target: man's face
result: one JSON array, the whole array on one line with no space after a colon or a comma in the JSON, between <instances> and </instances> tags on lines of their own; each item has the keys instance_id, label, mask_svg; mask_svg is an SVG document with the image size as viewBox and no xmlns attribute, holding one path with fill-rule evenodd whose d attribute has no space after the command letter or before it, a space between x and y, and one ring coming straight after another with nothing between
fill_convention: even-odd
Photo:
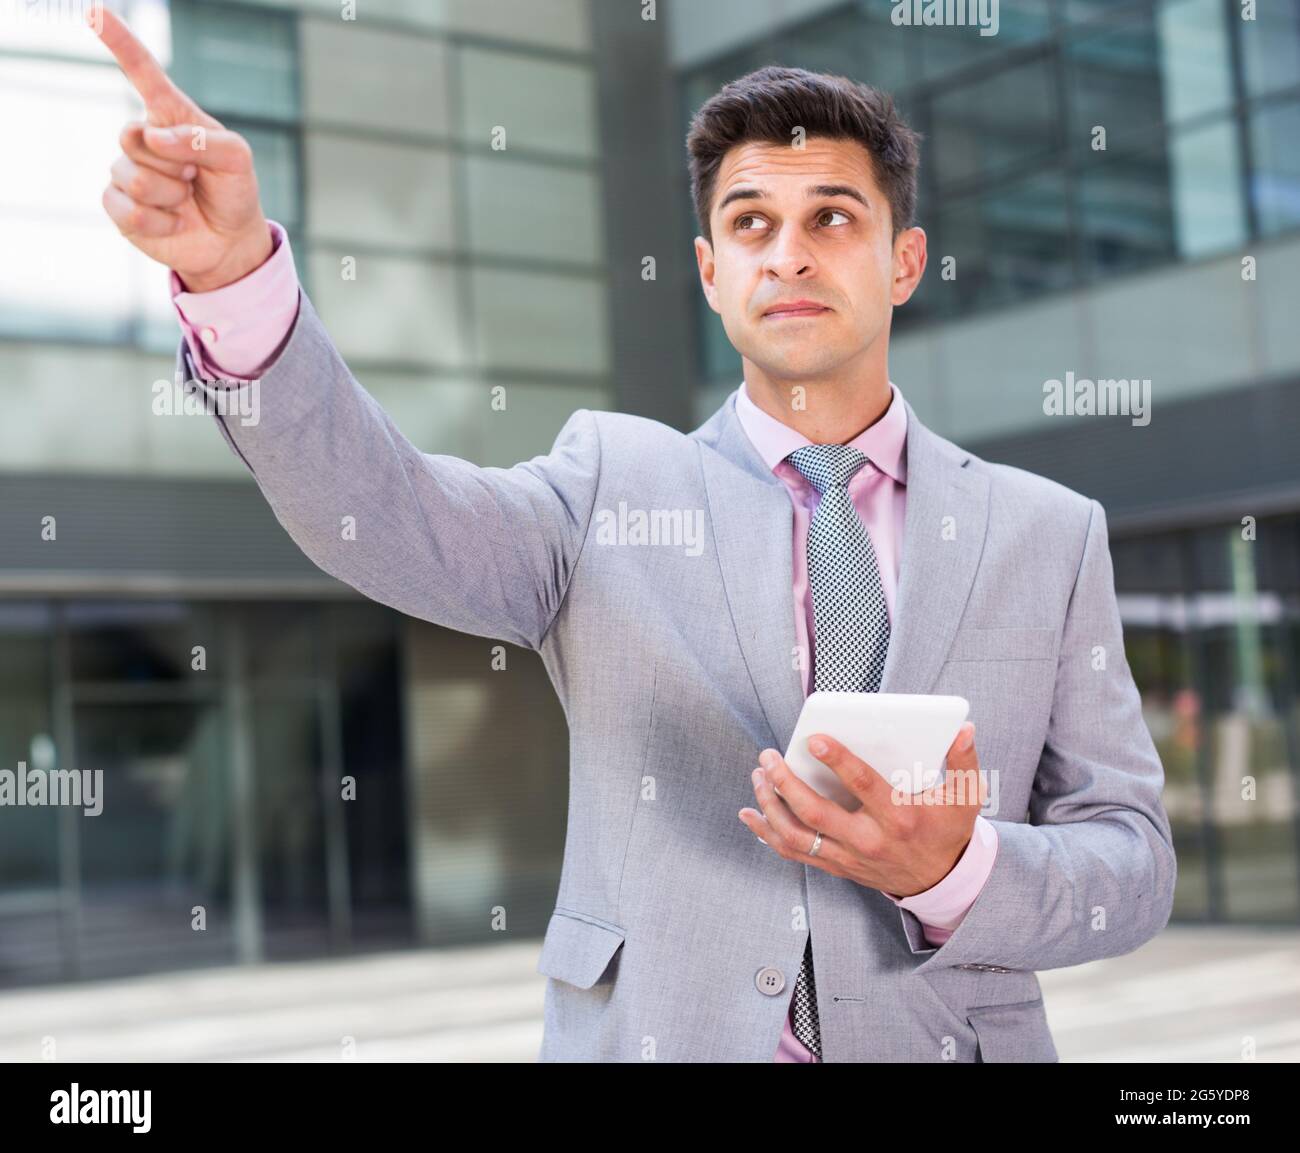
<instances>
[{"instance_id":1,"label":"man's face","mask_svg":"<svg viewBox=\"0 0 1300 1153\"><path fill-rule=\"evenodd\" d=\"M875 181L868 152L857 141L809 137L802 148L768 143L746 143L728 151L720 168L711 211L712 245L701 236L695 243L702 284L711 307L720 314L729 339L746 361L775 381L801 381L840 375L868 362L869 351L885 352L893 305L905 303L916 288L925 266L925 233L917 227L903 231L894 243L889 205ZM798 301L813 301L814 308L801 311L772 311Z\"/></svg>"}]
</instances>

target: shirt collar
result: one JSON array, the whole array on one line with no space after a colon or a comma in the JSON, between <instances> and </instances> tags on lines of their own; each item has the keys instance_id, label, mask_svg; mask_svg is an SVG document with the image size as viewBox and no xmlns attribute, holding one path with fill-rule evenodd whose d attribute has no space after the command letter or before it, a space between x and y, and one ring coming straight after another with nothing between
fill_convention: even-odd
<instances>
[{"instance_id":1,"label":"shirt collar","mask_svg":"<svg viewBox=\"0 0 1300 1153\"><path fill-rule=\"evenodd\" d=\"M907 428L906 409L900 392L891 380L891 403L883 416L847 443L851 447L865 454L874 465L897 482L906 484L906 459L905 448ZM760 409L748 395L746 383L742 380L736 395L736 412L743 429L770 469L774 471L791 452L812 443L800 433Z\"/></svg>"}]
</instances>

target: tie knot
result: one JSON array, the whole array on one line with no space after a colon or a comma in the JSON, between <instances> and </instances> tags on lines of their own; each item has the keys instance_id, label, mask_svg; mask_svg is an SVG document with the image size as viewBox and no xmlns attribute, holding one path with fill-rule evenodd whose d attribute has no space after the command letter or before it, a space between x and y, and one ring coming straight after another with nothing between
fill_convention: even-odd
<instances>
[{"instance_id":1,"label":"tie knot","mask_svg":"<svg viewBox=\"0 0 1300 1153\"><path fill-rule=\"evenodd\" d=\"M789 454L786 458L822 495L830 488L847 486L850 480L868 461L868 457L861 452L846 445L834 444L808 445Z\"/></svg>"}]
</instances>

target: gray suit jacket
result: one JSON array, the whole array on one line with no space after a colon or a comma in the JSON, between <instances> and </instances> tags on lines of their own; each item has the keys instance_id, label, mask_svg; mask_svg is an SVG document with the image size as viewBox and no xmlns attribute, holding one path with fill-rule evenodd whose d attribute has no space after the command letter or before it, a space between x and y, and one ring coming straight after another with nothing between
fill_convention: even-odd
<instances>
[{"instance_id":1,"label":"gray suit jacket","mask_svg":"<svg viewBox=\"0 0 1300 1153\"><path fill-rule=\"evenodd\" d=\"M1177 869L1161 793L1163 776L1125 656L1103 510L1096 502L1034 474L982 460L928 430L907 405L907 507L897 603L882 692L961 694L970 701L981 766L996 777L998 853L988 882L948 942L929 946L917 918L877 891L776 856L737 819L738 809L755 803L749 776L763 747L787 748L804 697L794 654L791 499L740 428L732 397L690 435L630 414L577 410L548 453L503 470L418 451L350 374L305 294L290 341L261 380L259 423L215 417L291 537L316 564L369 597L417 618L539 651L566 712L571 736L570 795L562 877L537 969L548 977L542 1060L772 1061L809 929L815 942L816 986L825 1061L1056 1061L1036 972L1130 952L1155 935L1169 920ZM644 512L660 543L638 544L617 527L633 525ZM188 381L196 376L182 341L177 366ZM668 530L702 523L698 541ZM355 517L355 540L341 530L343 518Z\"/></svg>"}]
</instances>

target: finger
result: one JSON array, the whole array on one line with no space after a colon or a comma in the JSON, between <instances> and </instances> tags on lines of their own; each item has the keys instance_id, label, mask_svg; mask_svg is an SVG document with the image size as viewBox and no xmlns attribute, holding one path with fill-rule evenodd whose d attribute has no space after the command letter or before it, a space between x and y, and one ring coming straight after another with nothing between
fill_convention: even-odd
<instances>
[{"instance_id":1,"label":"finger","mask_svg":"<svg viewBox=\"0 0 1300 1153\"><path fill-rule=\"evenodd\" d=\"M189 101L176 87L156 60L119 17L105 6L97 4L88 12L88 22L114 57L128 80L148 107L168 101Z\"/></svg>"},{"instance_id":2,"label":"finger","mask_svg":"<svg viewBox=\"0 0 1300 1153\"><path fill-rule=\"evenodd\" d=\"M234 131L195 124L181 124L167 127L145 126L143 140L147 148L161 158L183 165L191 163L208 170L236 174L252 171L253 162L251 149L244 137Z\"/></svg>"},{"instance_id":3,"label":"finger","mask_svg":"<svg viewBox=\"0 0 1300 1153\"><path fill-rule=\"evenodd\" d=\"M766 829L761 813L752 809L744 808L739 811L738 815L741 820L755 835L760 842L766 845L767 841L764 836Z\"/></svg>"},{"instance_id":4,"label":"finger","mask_svg":"<svg viewBox=\"0 0 1300 1153\"><path fill-rule=\"evenodd\" d=\"M776 793L766 775L760 770L754 777L755 795L763 815L773 833L767 839L771 845L773 836L792 852L805 851L810 848L816 835L815 831L794 816L784 799Z\"/></svg>"},{"instance_id":5,"label":"finger","mask_svg":"<svg viewBox=\"0 0 1300 1153\"><path fill-rule=\"evenodd\" d=\"M764 750L760 758L767 780L797 818L806 826L845 841L851 840L852 822L854 818L839 804L823 796L797 776L775 749Z\"/></svg>"},{"instance_id":6,"label":"finger","mask_svg":"<svg viewBox=\"0 0 1300 1153\"><path fill-rule=\"evenodd\" d=\"M761 812L746 808L739 811L739 817L757 838L784 859L792 860L798 863L811 864L834 876L847 877L852 876L850 857L842 845L833 838L823 835L816 857L809 855L805 850L811 848L816 838L816 832L811 832L806 836L802 845L792 845L782 840Z\"/></svg>"},{"instance_id":7,"label":"finger","mask_svg":"<svg viewBox=\"0 0 1300 1153\"><path fill-rule=\"evenodd\" d=\"M111 183L106 188L101 198L104 209L122 234L129 239L134 237L149 238L160 238L172 235L179 224L179 216L158 208L138 204Z\"/></svg>"},{"instance_id":8,"label":"finger","mask_svg":"<svg viewBox=\"0 0 1300 1153\"><path fill-rule=\"evenodd\" d=\"M119 137L119 141L124 153L137 163L170 176L188 180L197 171L197 167L191 160L184 164L165 159L154 152L145 144L143 133L146 126L143 121L131 121L124 127ZM190 169L189 176L184 173Z\"/></svg>"},{"instance_id":9,"label":"finger","mask_svg":"<svg viewBox=\"0 0 1300 1153\"><path fill-rule=\"evenodd\" d=\"M121 154L110 170L113 185L139 204L162 208L175 209L190 196L191 186L188 181L173 178L137 164L127 156Z\"/></svg>"},{"instance_id":10,"label":"finger","mask_svg":"<svg viewBox=\"0 0 1300 1153\"><path fill-rule=\"evenodd\" d=\"M842 744L824 733L814 733L809 737L808 751L835 773L854 796L858 798L869 815L878 816L883 814L894 805L892 786L870 765L856 756ZM814 747L819 740L824 744L825 750L819 753Z\"/></svg>"}]
</instances>

